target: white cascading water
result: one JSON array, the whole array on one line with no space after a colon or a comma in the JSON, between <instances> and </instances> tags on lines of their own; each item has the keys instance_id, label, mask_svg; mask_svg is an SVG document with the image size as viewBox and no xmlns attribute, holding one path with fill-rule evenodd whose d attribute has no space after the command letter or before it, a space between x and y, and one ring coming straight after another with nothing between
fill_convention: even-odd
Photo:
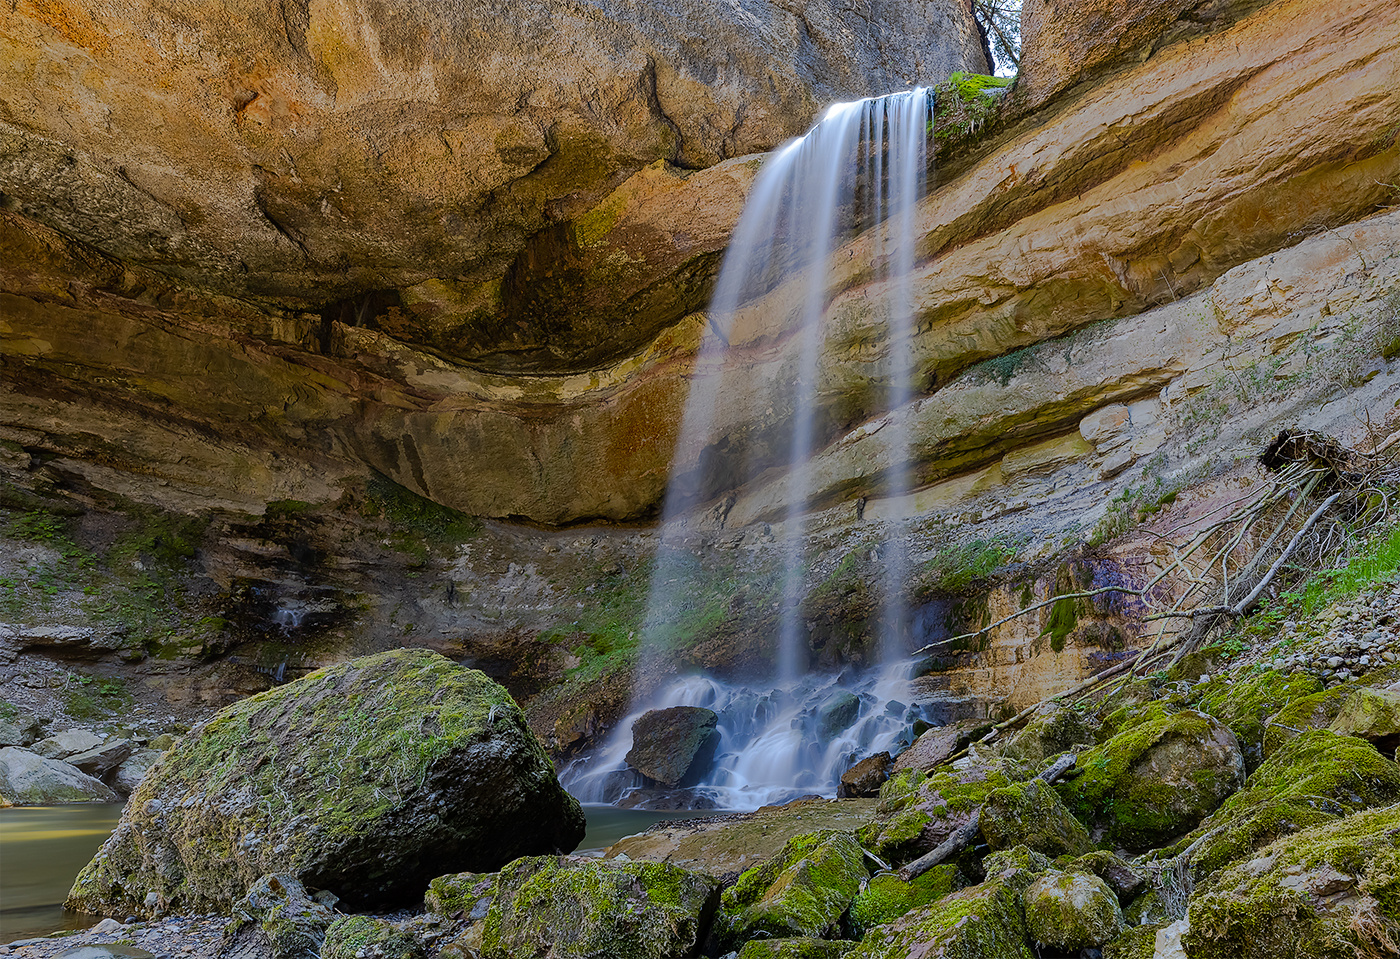
<instances>
[{"instance_id":1,"label":"white cascading water","mask_svg":"<svg viewBox=\"0 0 1400 959\"><path fill-rule=\"evenodd\" d=\"M738 310L790 278L800 278L791 324L798 339L797 366L784 404L793 410L788 453L788 512L782 528L784 561L776 676L757 683L734 684L703 677L684 678L622 720L603 749L566 769L563 783L584 802L614 802L641 781L625 773L632 724L645 710L680 705L704 706L718 713L721 738L713 773L693 791L699 801L740 810L813 793L833 795L840 776L853 760L894 747L919 712L908 698L910 614L902 589L909 568L904 522L893 519L880 555L885 569L880 636L876 637L882 665L863 674L807 675L807 633L801 612L810 492L809 462L819 440L815 415L830 261L856 221L875 225L873 260L881 275L888 324L887 421L896 455L881 492L894 500L911 490L905 409L915 395L912 340L916 333L911 278L915 257L914 212L925 187L932 113L929 89L833 105L807 134L772 153L757 177L725 257L709 315L712 332L702 344L682 424L676 461L698 464L689 476L674 475L668 492L642 647L644 657L665 655L667 645L655 611L672 608L689 587L685 513L693 507L694 492L683 486L706 474L718 405L744 371L726 367L730 330ZM823 737L817 719L822 707L844 691L860 699L859 715L850 726ZM858 194L865 208L854 216Z\"/></svg>"}]
</instances>

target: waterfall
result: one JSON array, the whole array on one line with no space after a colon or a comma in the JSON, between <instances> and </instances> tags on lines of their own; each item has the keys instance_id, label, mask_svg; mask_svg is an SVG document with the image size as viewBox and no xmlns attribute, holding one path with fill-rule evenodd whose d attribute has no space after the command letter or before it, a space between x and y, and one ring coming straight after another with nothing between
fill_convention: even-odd
<instances>
[{"instance_id":1,"label":"waterfall","mask_svg":"<svg viewBox=\"0 0 1400 959\"><path fill-rule=\"evenodd\" d=\"M916 394L912 353L916 311L910 279L915 261L915 209L925 187L932 114L931 91L921 89L833 105L808 133L773 152L757 176L727 251L708 315L710 330L700 349L678 440L676 462L694 466L672 471L642 642L642 667L668 654L670 643L662 613L687 599L692 560L688 522L697 502L715 495L713 477L727 470L712 434L717 412L742 371L728 368L734 322L745 306L781 287L787 313L784 334L795 342L796 363L789 382L773 385L793 410L786 446L787 501L781 531L782 563L775 675L761 682L733 685L702 677L683 678L645 706L702 705L720 714L721 745L714 772L697 793L725 808L741 808L809 792L831 794L850 760L894 746L919 711L907 703L909 664L900 660L908 645L911 618L902 591L909 568L904 521L891 519L880 554L883 567L881 635L875 637L882 665L862 675L808 676L808 641L801 608L807 586L805 556L812 485L811 460L820 442L818 385L832 260L846 240L863 227L875 227L872 256L888 322L885 376L893 464L880 492L895 499L912 490L905 409ZM631 724L644 710L641 703L600 752L565 773L565 784L585 801L614 801L630 784L621 761L631 744ZM812 716L838 690L860 697L860 713L856 723L821 742Z\"/></svg>"}]
</instances>

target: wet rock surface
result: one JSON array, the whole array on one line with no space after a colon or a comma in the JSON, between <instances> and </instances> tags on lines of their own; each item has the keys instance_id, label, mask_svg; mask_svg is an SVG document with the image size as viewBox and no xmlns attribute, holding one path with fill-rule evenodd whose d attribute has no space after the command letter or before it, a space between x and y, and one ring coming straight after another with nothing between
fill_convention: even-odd
<instances>
[{"instance_id":1,"label":"wet rock surface","mask_svg":"<svg viewBox=\"0 0 1400 959\"><path fill-rule=\"evenodd\" d=\"M708 771L713 762L720 737L716 729L717 717L714 711L700 707L678 706L649 712L638 719L632 728L633 746L626 755L627 763L650 779L664 786L671 787L693 785Z\"/></svg>"}]
</instances>

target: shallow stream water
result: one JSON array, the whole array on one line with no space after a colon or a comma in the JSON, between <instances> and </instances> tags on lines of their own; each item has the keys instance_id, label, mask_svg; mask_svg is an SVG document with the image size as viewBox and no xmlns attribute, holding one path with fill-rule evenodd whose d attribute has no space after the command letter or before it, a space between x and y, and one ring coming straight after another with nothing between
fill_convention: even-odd
<instances>
[{"instance_id":1,"label":"shallow stream water","mask_svg":"<svg viewBox=\"0 0 1400 959\"><path fill-rule=\"evenodd\" d=\"M0 808L0 944L66 929L87 928L99 918L67 912L61 907L74 879L119 822L121 804L74 804L63 806ZM625 810L607 806L586 805L587 833L577 852L597 854L622 837L640 832L659 822L717 814L713 812L660 812Z\"/></svg>"}]
</instances>

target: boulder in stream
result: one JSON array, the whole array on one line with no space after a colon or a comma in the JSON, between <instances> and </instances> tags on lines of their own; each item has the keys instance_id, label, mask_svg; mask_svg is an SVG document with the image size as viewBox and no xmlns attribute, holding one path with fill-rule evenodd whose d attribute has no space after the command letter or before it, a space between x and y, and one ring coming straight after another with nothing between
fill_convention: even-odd
<instances>
[{"instance_id":1,"label":"boulder in stream","mask_svg":"<svg viewBox=\"0 0 1400 959\"><path fill-rule=\"evenodd\" d=\"M41 805L80 802L119 802L119 796L103 783L61 760L49 759L17 747L0 748L0 806L25 805Z\"/></svg>"},{"instance_id":2,"label":"boulder in stream","mask_svg":"<svg viewBox=\"0 0 1400 959\"><path fill-rule=\"evenodd\" d=\"M635 722L632 729L633 745L625 757L627 763L647 777L664 786L687 786L695 784L709 770L719 743L716 714L712 710L693 706L677 706L647 712Z\"/></svg>"},{"instance_id":3,"label":"boulder in stream","mask_svg":"<svg viewBox=\"0 0 1400 959\"><path fill-rule=\"evenodd\" d=\"M456 870L490 871L525 853L573 849L584 833L583 811L558 783L552 765L508 693L484 675L425 650L397 650L336 665L232 705L186 735L147 776L130 799L118 828L76 880L67 905L77 911L120 916L225 911L262 875L285 872L311 889L330 889L352 908L403 903L420 898L432 878Z\"/></svg>"}]
</instances>

